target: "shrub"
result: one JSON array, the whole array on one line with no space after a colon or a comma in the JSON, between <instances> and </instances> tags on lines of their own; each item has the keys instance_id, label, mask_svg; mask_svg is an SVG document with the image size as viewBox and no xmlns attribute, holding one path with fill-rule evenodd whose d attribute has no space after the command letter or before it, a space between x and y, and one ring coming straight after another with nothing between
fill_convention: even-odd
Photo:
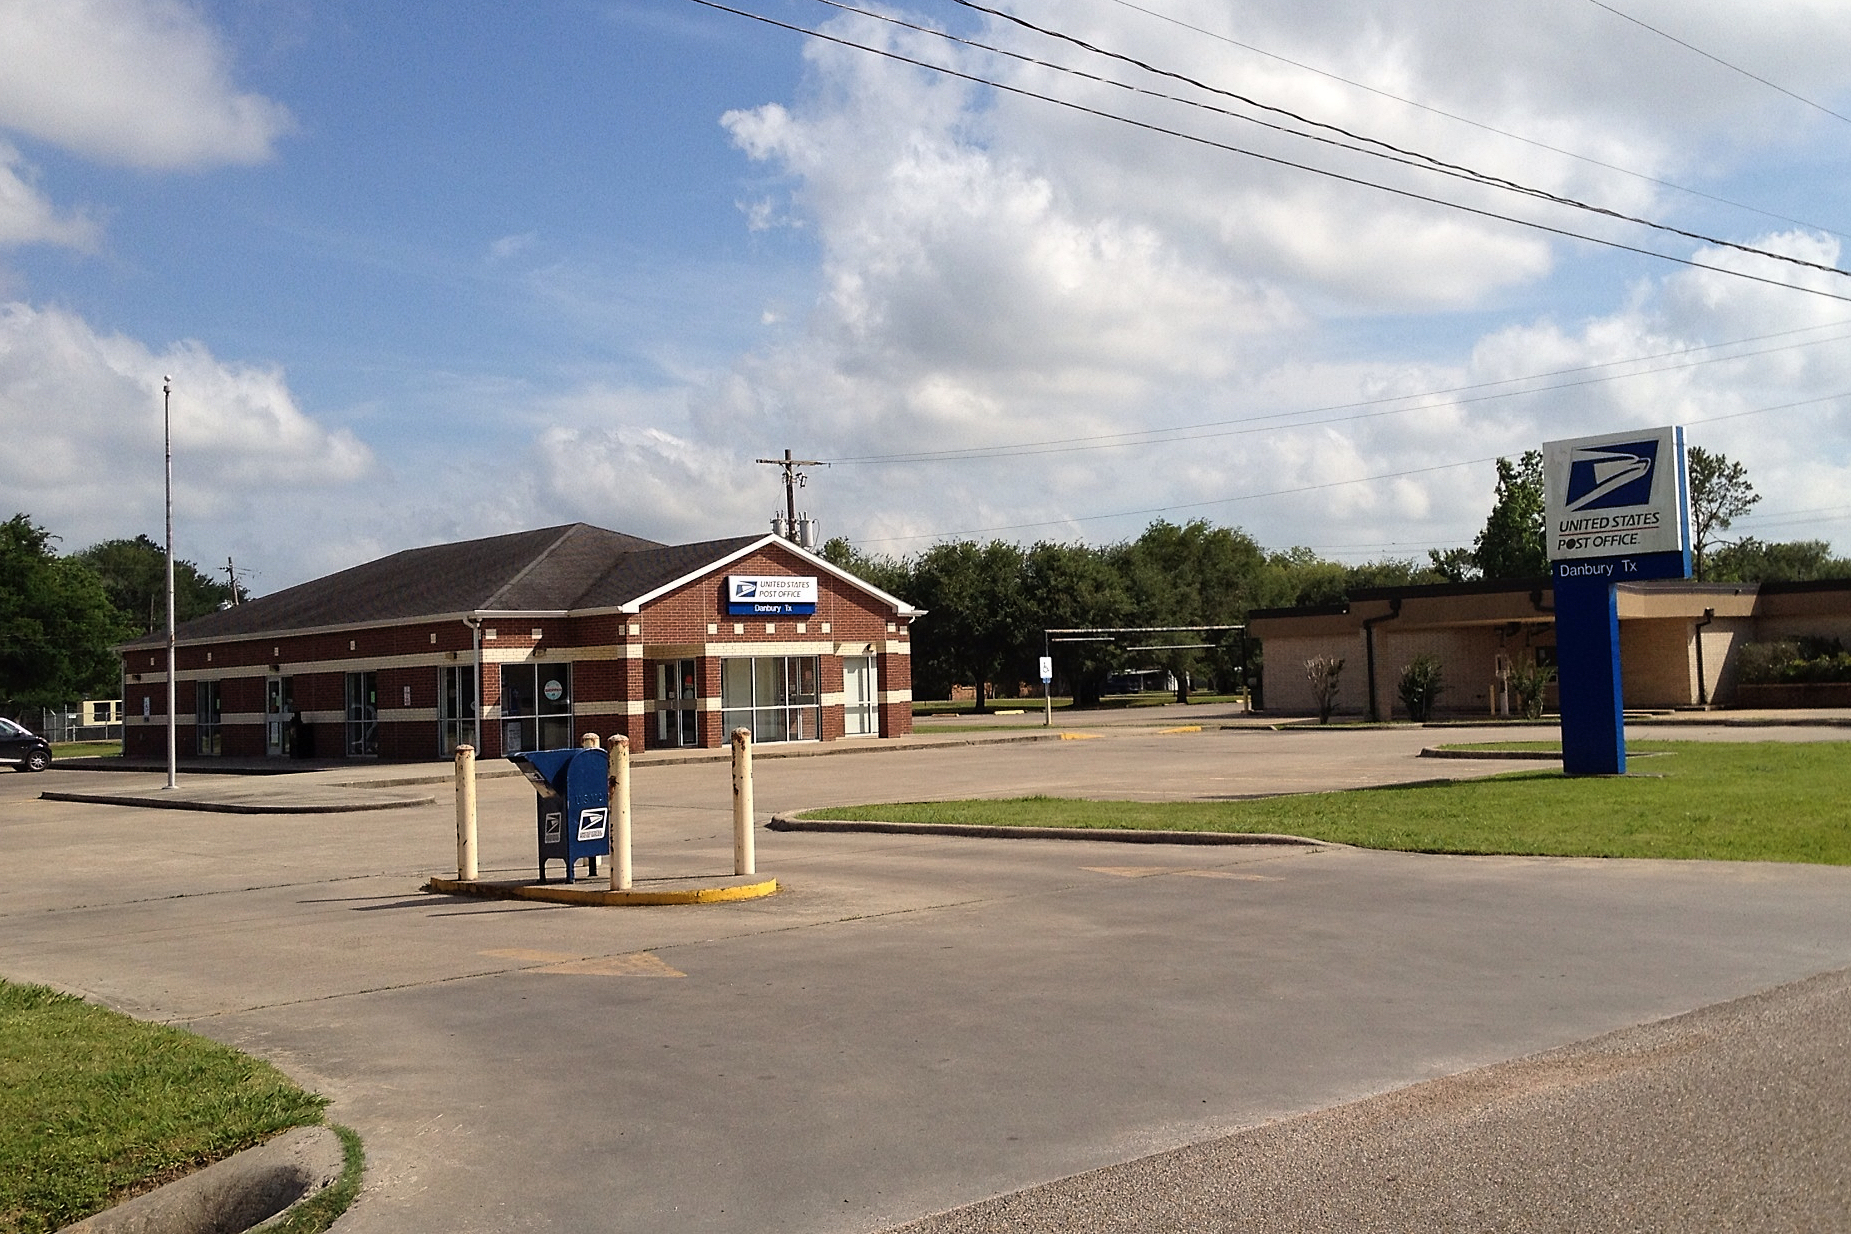
<instances>
[{"instance_id":1,"label":"shrub","mask_svg":"<svg viewBox=\"0 0 1851 1234\"><path fill-rule=\"evenodd\" d=\"M1305 666L1307 677L1311 684L1314 699L1321 725L1327 723L1334 709L1339 687L1339 678L1345 662L1343 658L1337 657L1318 656L1307 660Z\"/></svg>"},{"instance_id":2,"label":"shrub","mask_svg":"<svg viewBox=\"0 0 1851 1234\"><path fill-rule=\"evenodd\" d=\"M1851 682L1851 655L1837 638L1802 637L1795 639L1745 644L1737 657L1742 684L1777 684L1823 682Z\"/></svg>"},{"instance_id":3,"label":"shrub","mask_svg":"<svg viewBox=\"0 0 1851 1234\"><path fill-rule=\"evenodd\" d=\"M1556 669L1552 666L1538 664L1533 661L1512 666L1508 679L1511 690L1516 695L1519 711L1526 718L1534 720L1541 717L1544 705L1544 693L1548 684L1555 679Z\"/></svg>"},{"instance_id":4,"label":"shrub","mask_svg":"<svg viewBox=\"0 0 1851 1234\"><path fill-rule=\"evenodd\" d=\"M1399 697L1410 718L1417 722L1424 722L1431 718L1438 696L1443 692L1443 675L1440 659L1429 653L1422 653L1401 669L1398 688Z\"/></svg>"}]
</instances>

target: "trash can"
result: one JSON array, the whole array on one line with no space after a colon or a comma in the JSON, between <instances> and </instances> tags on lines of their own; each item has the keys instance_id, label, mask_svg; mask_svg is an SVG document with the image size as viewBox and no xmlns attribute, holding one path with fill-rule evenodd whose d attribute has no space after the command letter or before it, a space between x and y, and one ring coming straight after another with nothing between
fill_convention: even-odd
<instances>
[{"instance_id":1,"label":"trash can","mask_svg":"<svg viewBox=\"0 0 1851 1234\"><path fill-rule=\"evenodd\" d=\"M608 830L609 807L608 754L602 749L573 748L519 752L507 756L528 777L536 792L539 881L546 882L548 860L562 860L567 884L573 882L577 860L587 861L587 877L596 877L598 859L609 851Z\"/></svg>"}]
</instances>

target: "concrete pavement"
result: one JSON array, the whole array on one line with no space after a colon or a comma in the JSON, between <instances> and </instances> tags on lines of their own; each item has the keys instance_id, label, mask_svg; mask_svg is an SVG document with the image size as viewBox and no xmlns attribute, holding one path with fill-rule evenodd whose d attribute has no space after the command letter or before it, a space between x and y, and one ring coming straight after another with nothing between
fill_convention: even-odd
<instances>
[{"instance_id":1,"label":"concrete pavement","mask_svg":"<svg viewBox=\"0 0 1851 1234\"><path fill-rule=\"evenodd\" d=\"M16 875L0 890L0 973L75 989L150 1018L174 1020L272 1059L336 1101L331 1115L363 1132L371 1161L367 1191L341 1229L738 1229L871 1231L1039 1184L1584 1039L1851 965L1851 871L1819 867L1427 857L1336 849L1175 849L1034 841L761 833L760 864L789 890L751 904L614 910L472 903L416 893L454 854L449 803L364 814L247 818L38 801L28 793L83 774L0 777L0 842ZM760 763L761 812L871 800L1056 792L1108 797L1210 796L1432 778L1431 730L1301 733L1122 729L1093 741L950 748ZM724 763L637 768L637 872L692 876L730 867L730 787ZM517 779L482 784L484 874L531 867L531 791ZM1504 766L1449 763L1446 774L1495 774Z\"/></svg>"}]
</instances>

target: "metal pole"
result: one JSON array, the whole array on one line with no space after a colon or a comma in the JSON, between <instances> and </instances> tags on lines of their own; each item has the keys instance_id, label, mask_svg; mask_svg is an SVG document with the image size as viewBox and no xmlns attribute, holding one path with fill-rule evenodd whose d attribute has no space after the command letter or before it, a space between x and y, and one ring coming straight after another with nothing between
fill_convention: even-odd
<instances>
[{"instance_id":1,"label":"metal pole","mask_svg":"<svg viewBox=\"0 0 1851 1234\"><path fill-rule=\"evenodd\" d=\"M610 782L612 811L610 888L614 891L629 891L633 887L631 798L630 785L630 750L628 737L619 735L610 739Z\"/></svg>"},{"instance_id":2,"label":"metal pole","mask_svg":"<svg viewBox=\"0 0 1851 1234\"><path fill-rule=\"evenodd\" d=\"M164 443L165 457L165 528L166 612L167 773L165 789L177 788L176 646L174 542L173 537L173 464L171 418L171 399L172 379L170 375L163 378Z\"/></svg>"},{"instance_id":3,"label":"metal pole","mask_svg":"<svg viewBox=\"0 0 1851 1234\"><path fill-rule=\"evenodd\" d=\"M1045 711L1044 718L1044 727L1051 727L1051 696L1052 674L1050 671L1049 678L1043 682ZM1044 656L1051 661L1051 645L1050 636L1044 630Z\"/></svg>"},{"instance_id":4,"label":"metal pole","mask_svg":"<svg viewBox=\"0 0 1851 1234\"><path fill-rule=\"evenodd\" d=\"M749 729L742 727L732 731L735 850L735 875L756 874L753 827L754 804L753 800L751 734Z\"/></svg>"},{"instance_id":5,"label":"metal pole","mask_svg":"<svg viewBox=\"0 0 1851 1234\"><path fill-rule=\"evenodd\" d=\"M475 756L475 749L467 744L460 744L455 748L458 875L459 881L472 881L478 878L478 855Z\"/></svg>"}]
</instances>

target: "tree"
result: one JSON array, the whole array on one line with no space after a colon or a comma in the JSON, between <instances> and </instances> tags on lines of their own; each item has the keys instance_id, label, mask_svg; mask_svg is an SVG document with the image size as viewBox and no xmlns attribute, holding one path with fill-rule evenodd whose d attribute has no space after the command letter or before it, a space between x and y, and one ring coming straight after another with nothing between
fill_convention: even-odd
<instances>
[{"instance_id":1,"label":"tree","mask_svg":"<svg viewBox=\"0 0 1851 1234\"><path fill-rule=\"evenodd\" d=\"M1132 601L1123 579L1103 550L1085 546L1042 542L1030 548L1024 558L1023 583L1026 603L1035 629L1064 628L1108 628L1128 624ZM1075 706L1098 706L1108 677L1122 658L1112 642L1075 642L1050 648L1058 671L1067 679Z\"/></svg>"},{"instance_id":2,"label":"tree","mask_svg":"<svg viewBox=\"0 0 1851 1234\"><path fill-rule=\"evenodd\" d=\"M16 706L57 706L86 697L115 696L119 683L119 663L110 648L130 634L96 576L80 563L56 557L51 547L52 535L21 512L0 525L0 702Z\"/></svg>"},{"instance_id":3,"label":"tree","mask_svg":"<svg viewBox=\"0 0 1851 1234\"><path fill-rule=\"evenodd\" d=\"M1001 540L982 545L970 540L935 545L914 562L911 602L929 611L915 626L915 672L934 685L969 679L976 688L976 711L985 711L985 684L1002 680L1010 668L1021 668L1029 640L1029 619L1022 582L1023 549Z\"/></svg>"},{"instance_id":4,"label":"tree","mask_svg":"<svg viewBox=\"0 0 1851 1234\"><path fill-rule=\"evenodd\" d=\"M72 560L91 569L99 579L112 604L135 631L144 634L165 629L165 549L144 534L134 538L103 541L72 555ZM207 576L190 561L175 560L175 622L184 622L219 609L234 599L230 585ZM250 598L241 585L238 600Z\"/></svg>"},{"instance_id":5,"label":"tree","mask_svg":"<svg viewBox=\"0 0 1851 1234\"><path fill-rule=\"evenodd\" d=\"M1430 549L1428 552L1431 572L1439 576L1439 581L1450 583L1460 583L1476 581L1482 577L1473 550L1465 547L1457 547L1445 550Z\"/></svg>"},{"instance_id":6,"label":"tree","mask_svg":"<svg viewBox=\"0 0 1851 1234\"><path fill-rule=\"evenodd\" d=\"M1497 461L1498 477L1493 507L1483 530L1475 540L1472 558L1481 576L1487 580L1537 578L1549 572L1545 530L1545 493L1543 473L1543 457L1540 451L1525 451L1516 465L1501 456Z\"/></svg>"},{"instance_id":7,"label":"tree","mask_svg":"<svg viewBox=\"0 0 1851 1234\"><path fill-rule=\"evenodd\" d=\"M1255 579L1265 561L1263 551L1248 534L1195 519L1180 526L1161 520L1151 524L1137 540L1118 547L1112 555L1133 598L1133 622L1148 626L1230 625L1241 621L1249 607ZM1209 663L1198 648L1141 653L1176 677L1177 702L1187 703L1191 673ZM1153 634L1150 643L1206 641L1180 631L1171 638ZM1214 667L1225 673L1230 666L1224 653Z\"/></svg>"},{"instance_id":8,"label":"tree","mask_svg":"<svg viewBox=\"0 0 1851 1234\"><path fill-rule=\"evenodd\" d=\"M1806 581L1831 578L1851 578L1851 559L1832 557L1830 544L1822 540L1768 543L1749 536L1738 542L1719 546L1706 558L1705 571L1710 581L1755 583L1781 581Z\"/></svg>"},{"instance_id":9,"label":"tree","mask_svg":"<svg viewBox=\"0 0 1851 1234\"><path fill-rule=\"evenodd\" d=\"M1724 544L1719 533L1728 529L1735 518L1744 514L1761 499L1749 481L1744 466L1719 452L1714 454L1700 447L1690 447L1687 458L1694 575L1700 581L1706 578L1706 563L1711 547Z\"/></svg>"}]
</instances>

